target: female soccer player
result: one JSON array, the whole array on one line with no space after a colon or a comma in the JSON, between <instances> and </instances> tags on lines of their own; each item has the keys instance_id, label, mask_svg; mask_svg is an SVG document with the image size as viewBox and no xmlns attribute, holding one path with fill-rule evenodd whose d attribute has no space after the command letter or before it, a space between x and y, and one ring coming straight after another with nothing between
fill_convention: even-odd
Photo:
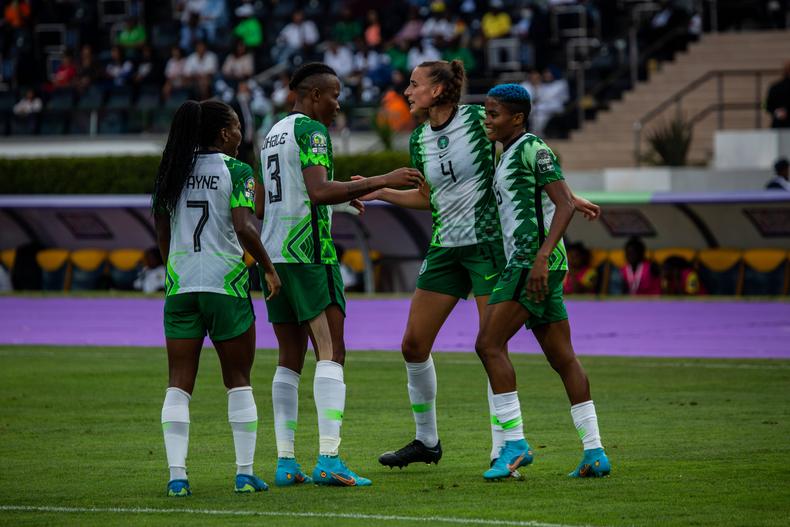
<instances>
[{"instance_id":1,"label":"female soccer player","mask_svg":"<svg viewBox=\"0 0 790 527\"><path fill-rule=\"evenodd\" d=\"M298 387L309 335L313 342L317 361L313 389L318 418L320 455L311 479L318 484L348 486L367 486L372 482L348 469L338 455L346 392L343 367L345 358L344 330L345 304L343 285L331 232L331 204L340 204L384 187L418 187L424 180L417 169L407 168L353 182L334 182L332 146L327 129L339 110L340 83L334 71L323 63L309 63L296 70L289 85L297 97L293 112L275 125L264 140L261 155L264 192L259 192L257 212L263 219L262 239L283 282L283 294L267 301L267 311L279 343L279 364L273 380L272 389L278 457L275 485L288 485L310 481L295 460L294 437L297 424Z\"/></svg>"},{"instance_id":2,"label":"female soccer player","mask_svg":"<svg viewBox=\"0 0 790 527\"><path fill-rule=\"evenodd\" d=\"M255 349L254 314L249 294L247 269L243 261L243 247L263 266L265 280L272 297L279 292L281 285L276 271L261 243L253 221L255 180L251 167L234 158L241 140L240 120L228 105L215 101L187 101L176 111L155 182L153 205L159 249L167 267L164 322L169 368L169 381L161 416L170 474L167 496L180 497L191 495L185 466L190 422L189 405L196 378L201 350L207 332L219 355L224 383L228 390L228 416L234 439L237 469L235 492L246 493L268 490L266 483L252 473L258 416L250 382L250 375Z\"/></svg>"},{"instance_id":3,"label":"female soccer player","mask_svg":"<svg viewBox=\"0 0 790 527\"><path fill-rule=\"evenodd\" d=\"M427 184L420 189L402 191L386 189L364 196L363 200L380 199L403 207L432 210L433 232L430 246L418 278L402 343L402 353L406 362L409 395L416 426L416 438L399 450L382 454L378 460L385 466L402 467L414 462L438 463L442 455L437 429L435 403L437 389L436 374L430 352L438 332L458 301L473 292L479 313L483 311L505 261L498 214L492 186L496 145L486 137L484 107L477 105L459 105L465 74L462 61L427 61L414 69L405 93L413 115L424 122L415 129L410 140L411 162L424 173ZM492 423L492 460L498 455L502 442L502 426ZM597 216L598 207L578 197L576 205L587 214ZM489 388L489 404L493 418L491 392Z\"/></svg>"},{"instance_id":4,"label":"female soccer player","mask_svg":"<svg viewBox=\"0 0 790 527\"><path fill-rule=\"evenodd\" d=\"M568 268L562 237L574 213L573 195L564 180L557 158L540 138L526 132L526 124L531 109L530 94L519 84L503 84L490 89L485 102L486 116L485 124L488 137L503 144L504 150L494 175L494 190L502 228L507 264L498 279L483 315L476 350L488 373L496 416L504 431L505 442L496 461L484 475L486 479L508 478L514 470L532 462L532 453L524 437L515 373L507 352L507 343L523 325L532 330L550 364L560 376L571 404L571 416L584 447L583 458L570 477L593 477L609 475L610 465L601 443L595 410L586 373L574 353L570 337L570 329L562 295L563 280Z\"/></svg>"}]
</instances>

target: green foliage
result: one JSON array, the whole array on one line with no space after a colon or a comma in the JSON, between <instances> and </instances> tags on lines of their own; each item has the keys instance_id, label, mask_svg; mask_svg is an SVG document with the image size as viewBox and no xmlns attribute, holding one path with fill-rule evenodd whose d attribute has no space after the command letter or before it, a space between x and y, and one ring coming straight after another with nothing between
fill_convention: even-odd
<instances>
[{"instance_id":1,"label":"green foliage","mask_svg":"<svg viewBox=\"0 0 790 527\"><path fill-rule=\"evenodd\" d=\"M118 156L110 157L19 159L0 159L0 194L147 194L151 192L160 157L155 156ZM335 156L335 179L343 181L349 180L352 175L370 176L385 173L409 163L409 157L407 153L386 152L354 156Z\"/></svg>"},{"instance_id":2,"label":"green foliage","mask_svg":"<svg viewBox=\"0 0 790 527\"><path fill-rule=\"evenodd\" d=\"M646 159L653 164L671 166L687 166L687 159L692 139L692 128L681 116L676 118L662 125L651 131L647 138L652 150Z\"/></svg>"},{"instance_id":3,"label":"green foliage","mask_svg":"<svg viewBox=\"0 0 790 527\"><path fill-rule=\"evenodd\" d=\"M167 359L162 348L0 347L0 506L187 509L183 513L20 512L0 511L0 525L289 525L307 527L330 524L404 526L461 524L429 520L435 517L561 525L654 526L786 526L790 511L786 488L790 425L790 362L777 360L704 360L604 357L582 358L593 384L602 437L613 466L612 476L603 480L572 480L565 476L581 458L581 446L571 421L563 385L541 355L511 354L518 377L526 435L535 451L535 464L521 471L526 480L485 483L481 473L488 468L490 440L485 374L474 353L434 353L440 389L437 410L444 455L439 465L414 464L403 470L389 470L376 462L380 452L402 446L415 436L401 353L351 351L346 362L348 394L340 452L351 468L374 481L371 488L274 487L261 495L237 496L231 491L235 472L233 445L227 419L227 403L217 356L206 348L201 359L199 377L190 407L191 421L188 467L194 495L182 501L163 497L168 476L159 416L167 380ZM268 388L278 357L274 350L259 350L252 375L259 416L255 471L272 484L276 453ZM315 360L307 358L300 389L296 456L306 471L311 473L317 455L318 439L312 387ZM321 513L401 516L400 520L322 517ZM263 517L197 514L200 509L257 512ZM317 515L313 517L287 517L293 513Z\"/></svg>"}]
</instances>

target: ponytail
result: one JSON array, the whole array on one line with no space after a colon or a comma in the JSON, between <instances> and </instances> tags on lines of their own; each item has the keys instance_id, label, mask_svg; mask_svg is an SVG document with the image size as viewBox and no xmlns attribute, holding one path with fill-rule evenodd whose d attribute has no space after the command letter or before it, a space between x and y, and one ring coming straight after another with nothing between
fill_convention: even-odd
<instances>
[{"instance_id":1,"label":"ponytail","mask_svg":"<svg viewBox=\"0 0 790 527\"><path fill-rule=\"evenodd\" d=\"M433 106L448 104L457 105L460 101L466 77L463 63L460 59L456 59L450 62L444 61L434 61L424 62L418 66L428 68L429 76L434 84L439 84L443 86L443 91L433 102Z\"/></svg>"}]
</instances>

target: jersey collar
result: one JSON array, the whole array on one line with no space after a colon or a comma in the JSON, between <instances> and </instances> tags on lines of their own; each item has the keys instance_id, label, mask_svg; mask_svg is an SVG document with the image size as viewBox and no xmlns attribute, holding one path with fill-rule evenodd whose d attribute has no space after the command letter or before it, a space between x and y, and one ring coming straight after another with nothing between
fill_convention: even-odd
<instances>
[{"instance_id":1,"label":"jersey collar","mask_svg":"<svg viewBox=\"0 0 790 527\"><path fill-rule=\"evenodd\" d=\"M430 125L431 130L435 132L436 132L440 131L444 129L452 122L456 115L458 111L459 107L455 106L450 116L444 123L437 127Z\"/></svg>"},{"instance_id":2,"label":"jersey collar","mask_svg":"<svg viewBox=\"0 0 790 527\"><path fill-rule=\"evenodd\" d=\"M503 146L503 153L506 151L520 140L525 136L527 135L527 132L524 132L518 136L514 139L508 144Z\"/></svg>"}]
</instances>

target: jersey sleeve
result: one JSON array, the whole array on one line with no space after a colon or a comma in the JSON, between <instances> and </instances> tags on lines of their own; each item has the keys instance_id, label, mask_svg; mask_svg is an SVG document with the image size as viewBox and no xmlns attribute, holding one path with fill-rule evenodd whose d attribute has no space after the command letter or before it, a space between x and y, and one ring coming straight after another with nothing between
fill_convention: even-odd
<instances>
[{"instance_id":1,"label":"jersey sleeve","mask_svg":"<svg viewBox=\"0 0 790 527\"><path fill-rule=\"evenodd\" d=\"M527 148L524 152L526 157L523 161L532 169L535 176L537 186L542 187L556 181L565 180L560 166L556 156L547 145L541 141L537 141L531 148Z\"/></svg>"},{"instance_id":2,"label":"jersey sleeve","mask_svg":"<svg viewBox=\"0 0 790 527\"><path fill-rule=\"evenodd\" d=\"M255 210L254 200L255 196L255 177L253 169L247 164L232 158L227 158L225 161L231 177L231 183L232 187L230 199L230 208L246 207Z\"/></svg>"},{"instance_id":3,"label":"jersey sleeve","mask_svg":"<svg viewBox=\"0 0 790 527\"><path fill-rule=\"evenodd\" d=\"M300 164L302 169L314 166L322 166L329 170L331 165L328 130L322 124L312 119L305 118L296 120L295 127L295 136L299 151Z\"/></svg>"}]
</instances>

